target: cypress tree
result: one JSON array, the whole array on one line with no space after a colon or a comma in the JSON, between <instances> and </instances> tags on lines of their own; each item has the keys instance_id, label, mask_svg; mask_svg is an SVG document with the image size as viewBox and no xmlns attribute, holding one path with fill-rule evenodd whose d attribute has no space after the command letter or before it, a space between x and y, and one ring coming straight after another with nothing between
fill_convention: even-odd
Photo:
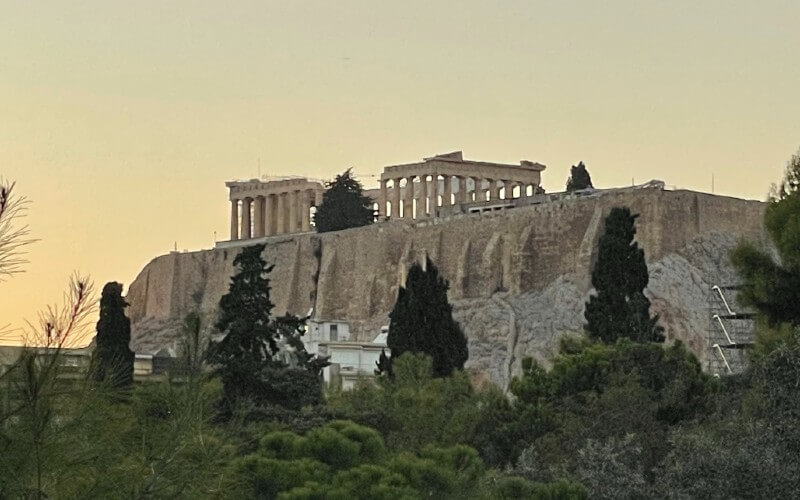
<instances>
[{"instance_id":1,"label":"cypress tree","mask_svg":"<svg viewBox=\"0 0 800 500\"><path fill-rule=\"evenodd\" d=\"M227 402L234 402L243 398L258 403L277 404L287 407L298 408L303 405L319 403L322 397L319 373L327 363L306 352L300 339L303 320L289 315L271 320L271 313L274 306L270 298L270 284L268 276L274 266L268 265L261 255L266 245L252 245L243 249L233 261L238 272L232 276L228 292L221 299L219 305L219 317L214 327L225 336L219 341L210 342L208 360L216 366L216 371L221 377ZM294 368L275 358L280 349L278 343L280 338L295 350L297 363Z\"/></svg>"},{"instance_id":2,"label":"cypress tree","mask_svg":"<svg viewBox=\"0 0 800 500\"><path fill-rule=\"evenodd\" d=\"M613 208L605 222L605 232L598 243L598 257L592 273L592 284L596 292L586 304L585 317L587 321L586 329L590 336L612 344L619 338L627 338L639 342L664 342L663 328L657 325L658 317L651 318L649 310L650 302L644 294L649 278L643 250L639 248L634 239L636 233L635 220L639 215L632 215L628 208Z\"/></svg>"},{"instance_id":3,"label":"cypress tree","mask_svg":"<svg viewBox=\"0 0 800 500\"><path fill-rule=\"evenodd\" d=\"M581 162L576 166L572 166L571 169L569 178L566 185L566 191L569 192L586 189L593 188L591 177L583 162Z\"/></svg>"},{"instance_id":4,"label":"cypress tree","mask_svg":"<svg viewBox=\"0 0 800 500\"><path fill-rule=\"evenodd\" d=\"M323 193L323 199L314 216L314 221L317 233L335 231L367 225L374 222L374 212L372 199L363 195L363 188L360 182L353 177L349 168L343 174L337 175L333 181L326 183L327 190Z\"/></svg>"},{"instance_id":5,"label":"cypress tree","mask_svg":"<svg viewBox=\"0 0 800 500\"><path fill-rule=\"evenodd\" d=\"M383 348L379 357L378 361L376 361L376 367L373 373L377 376L383 375L392 376L391 365L391 359L386 353Z\"/></svg>"},{"instance_id":6,"label":"cypress tree","mask_svg":"<svg viewBox=\"0 0 800 500\"><path fill-rule=\"evenodd\" d=\"M122 284L115 282L109 282L104 287L101 294L100 307L100 316L96 326L95 368L94 377L97 382L106 380L116 387L126 387L131 385L133 381L133 373L134 355L129 346L131 336L130 321L125 315L124 308L129 305L122 297Z\"/></svg>"},{"instance_id":7,"label":"cypress tree","mask_svg":"<svg viewBox=\"0 0 800 500\"><path fill-rule=\"evenodd\" d=\"M467 340L459 325L452 317L452 307L447 298L448 283L440 274L432 262L428 259L424 270L419 263L414 264L409 271L405 286L400 288L397 300L393 310L390 314L390 323L387 344L391 351L392 358L397 358L406 352L424 353L432 357L434 374L439 377L449 376L454 370L462 369L468 357Z\"/></svg>"}]
</instances>

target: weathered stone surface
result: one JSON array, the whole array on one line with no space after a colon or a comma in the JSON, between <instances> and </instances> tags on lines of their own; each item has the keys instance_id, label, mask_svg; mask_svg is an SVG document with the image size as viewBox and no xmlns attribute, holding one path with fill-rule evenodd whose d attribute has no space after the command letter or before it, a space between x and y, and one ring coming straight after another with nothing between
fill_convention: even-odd
<instances>
[{"instance_id":1,"label":"weathered stone surface","mask_svg":"<svg viewBox=\"0 0 800 500\"><path fill-rule=\"evenodd\" d=\"M670 339L681 338L702 358L706 356L705 334L708 324L707 301L713 284L736 282L726 254L739 238L763 240L763 203L690 192L645 189L605 192L597 196L519 208L491 215L467 215L419 221L398 221L334 233L289 235L270 239L263 256L276 265L271 275L276 313L307 314L313 307L316 318L347 320L356 339L369 340L387 321L399 286L412 263L428 255L450 281L455 313L469 338L470 358L468 366L479 380L490 380L505 387L525 356L533 356L545 362L555 350L559 336L582 329L584 303L590 293L590 270L605 216L614 206L628 206L639 215L637 239L646 252L651 278L648 293ZM236 249L218 249L165 255L151 261L131 285L128 293L134 350L151 351L173 342L182 317L194 308L212 314L228 284Z\"/></svg>"}]
</instances>

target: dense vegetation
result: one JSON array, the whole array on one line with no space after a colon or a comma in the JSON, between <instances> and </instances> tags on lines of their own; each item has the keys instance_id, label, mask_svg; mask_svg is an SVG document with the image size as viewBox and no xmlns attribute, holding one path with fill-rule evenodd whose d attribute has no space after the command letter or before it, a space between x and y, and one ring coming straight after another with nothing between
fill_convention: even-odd
<instances>
[{"instance_id":1,"label":"dense vegetation","mask_svg":"<svg viewBox=\"0 0 800 500\"><path fill-rule=\"evenodd\" d=\"M744 283L744 298L759 314L759 336L747 373L720 379L703 372L697 359L683 344L658 342L656 322L639 298L647 283L642 253L633 242L633 216L626 210L611 212L592 281L598 296L615 294L601 329L591 326L597 315L587 313L589 335L563 336L558 353L544 364L527 358L507 394L493 385L477 388L462 367L466 352L446 298L446 285L431 263L412 271L392 318L395 341L412 345L392 358L391 376L379 376L345 392L333 389L322 395L318 369L325 363L297 350L290 360L284 347L299 342L298 318L273 318L269 294L269 269L258 246L243 250L236 259L237 270L213 324L195 313L186 318L179 368L163 381L121 388L104 377L71 377L58 358L86 320L93 302L90 283L76 278L64 307L51 309L31 331L46 348L26 354L0 377L0 498L279 498L283 499L480 498L793 498L800 487L800 301L785 299L797 290L800 192L790 182L799 169L787 173L786 188L771 201L765 218L776 252L743 244L732 256ZM429 320L438 322L451 339L414 339ZM225 340L207 341L211 332Z\"/></svg>"}]
</instances>

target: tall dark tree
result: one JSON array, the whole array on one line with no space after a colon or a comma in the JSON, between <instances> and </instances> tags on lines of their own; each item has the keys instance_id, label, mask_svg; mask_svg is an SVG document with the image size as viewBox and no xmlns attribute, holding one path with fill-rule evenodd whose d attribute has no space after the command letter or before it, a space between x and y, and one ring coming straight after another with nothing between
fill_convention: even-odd
<instances>
[{"instance_id":1,"label":"tall dark tree","mask_svg":"<svg viewBox=\"0 0 800 500\"><path fill-rule=\"evenodd\" d=\"M315 213L314 220L317 232L324 232L335 231L372 224L374 219L373 199L363 195L363 185L351 174L351 168L337 176L333 181L326 183L327 190L323 193L323 200Z\"/></svg>"},{"instance_id":2,"label":"tall dark tree","mask_svg":"<svg viewBox=\"0 0 800 500\"><path fill-rule=\"evenodd\" d=\"M376 361L376 367L373 373L377 376L384 375L392 377L391 366L391 359L386 353L383 348L379 357L378 361Z\"/></svg>"},{"instance_id":3,"label":"tall dark tree","mask_svg":"<svg viewBox=\"0 0 800 500\"><path fill-rule=\"evenodd\" d=\"M133 373L134 355L129 346L131 337L130 320L125 314L124 310L128 305L122 296L122 284L115 282L109 282L103 287L100 303L100 316L96 327L97 333L96 337L94 377L98 381L105 381L117 387L127 387L133 382Z\"/></svg>"},{"instance_id":4,"label":"tall dark tree","mask_svg":"<svg viewBox=\"0 0 800 500\"><path fill-rule=\"evenodd\" d=\"M231 277L228 293L219 300L219 315L215 326L217 330L226 335L220 341L211 343L209 358L211 362L221 366L223 370L239 371L235 367L242 367L243 371L256 372L262 364L274 354L277 349L277 330L270 320L270 315L274 306L270 299L270 285L268 275L274 266L268 266L262 255L265 245L253 245L244 248L235 258L233 264L239 271Z\"/></svg>"},{"instance_id":5,"label":"tall dark tree","mask_svg":"<svg viewBox=\"0 0 800 500\"><path fill-rule=\"evenodd\" d=\"M245 248L234 258L234 266L239 270L231 279L228 293L221 298L219 306L219 317L214 327L225 336L221 340L211 342L208 351L208 359L222 379L226 399L231 403L246 399L257 404L276 404L291 408L298 408L306 404L314 404L321 401L321 386L319 373L324 363L306 352L300 339L302 322L299 318L290 315L272 320L271 312L274 307L270 299L270 284L268 275L272 269L261 256L265 245L254 245ZM286 345L294 349L286 357L294 359L294 364L286 363L279 354L287 354Z\"/></svg>"},{"instance_id":6,"label":"tall dark tree","mask_svg":"<svg viewBox=\"0 0 800 500\"><path fill-rule=\"evenodd\" d=\"M596 293L589 300L586 305L585 317L587 321L586 329L590 336L611 344L619 338L627 338L639 342L664 342L663 328L658 326L658 317L650 317L650 302L643 293L650 281L643 251L633 239L636 233L635 220L639 215L632 215L628 208L613 208L605 222L605 232L598 242L598 257L592 273L592 283Z\"/></svg>"},{"instance_id":7,"label":"tall dark tree","mask_svg":"<svg viewBox=\"0 0 800 500\"><path fill-rule=\"evenodd\" d=\"M405 286L400 288L397 300L393 310L390 314L390 323L387 344L391 351L392 358L396 358L407 352L423 353L432 357L434 375L441 377L450 375L453 371L462 369L468 357L467 340L460 326L452 317L452 307L447 298L448 284L428 258L425 269L418 263L414 264L409 271Z\"/></svg>"},{"instance_id":8,"label":"tall dark tree","mask_svg":"<svg viewBox=\"0 0 800 500\"><path fill-rule=\"evenodd\" d=\"M732 260L742 280L741 300L754 308L774 327L784 322L800 328L800 151L788 163L784 179L778 187L774 188L765 212L764 220L767 231L778 254L776 260L768 249L760 249L750 243L741 243L732 254Z\"/></svg>"},{"instance_id":9,"label":"tall dark tree","mask_svg":"<svg viewBox=\"0 0 800 500\"><path fill-rule=\"evenodd\" d=\"M571 169L569 178L566 185L566 191L569 192L593 188L591 177L583 162L581 162L576 166L572 166Z\"/></svg>"}]
</instances>

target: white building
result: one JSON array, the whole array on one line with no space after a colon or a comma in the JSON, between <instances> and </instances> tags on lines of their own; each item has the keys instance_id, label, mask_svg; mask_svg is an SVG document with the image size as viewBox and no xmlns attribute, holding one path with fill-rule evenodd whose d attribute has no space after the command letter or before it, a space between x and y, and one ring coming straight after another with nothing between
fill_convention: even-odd
<instances>
[{"instance_id":1,"label":"white building","mask_svg":"<svg viewBox=\"0 0 800 500\"><path fill-rule=\"evenodd\" d=\"M329 356L330 366L323 369L323 377L326 384L336 383L341 384L341 388L345 390L351 390L360 378L367 377L373 377L381 353L385 351L388 356L390 354L386 343L387 327L384 327L379 335L371 342L352 342L342 339L340 335L337 340L328 340L318 341L318 356ZM336 331L342 332L338 328L343 324L338 322Z\"/></svg>"},{"instance_id":2,"label":"white building","mask_svg":"<svg viewBox=\"0 0 800 500\"><path fill-rule=\"evenodd\" d=\"M335 320L325 321L309 320L307 324L307 329L303 337L303 342L308 353L318 353L319 345L324 342L347 342L350 338L349 324L344 321Z\"/></svg>"}]
</instances>

